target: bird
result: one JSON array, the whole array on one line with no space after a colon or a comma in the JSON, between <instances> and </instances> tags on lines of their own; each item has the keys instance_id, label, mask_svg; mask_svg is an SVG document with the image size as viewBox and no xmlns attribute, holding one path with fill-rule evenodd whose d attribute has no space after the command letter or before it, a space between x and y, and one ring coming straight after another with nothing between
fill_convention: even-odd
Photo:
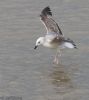
<instances>
[{"instance_id":1,"label":"bird","mask_svg":"<svg viewBox=\"0 0 89 100\"><path fill-rule=\"evenodd\" d=\"M61 55L60 50L62 50L58 48L68 48L73 49L73 48L77 49L77 47L73 40L72 40L69 38L65 38L57 22L53 19L52 14L52 12L49 6L48 6L46 7L41 11L40 18L41 21L44 25L47 31L45 35L43 37L39 37L36 41L36 43L34 49L38 49L36 48L40 45L43 45L45 47L51 48L56 50L56 54L53 62L57 64L59 63L59 59L58 59Z\"/></svg>"}]
</instances>

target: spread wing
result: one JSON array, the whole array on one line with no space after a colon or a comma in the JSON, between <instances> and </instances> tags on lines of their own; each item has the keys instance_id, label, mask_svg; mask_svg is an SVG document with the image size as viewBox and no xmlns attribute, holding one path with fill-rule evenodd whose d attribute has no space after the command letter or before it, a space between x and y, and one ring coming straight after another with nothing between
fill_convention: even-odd
<instances>
[{"instance_id":1,"label":"spread wing","mask_svg":"<svg viewBox=\"0 0 89 100\"><path fill-rule=\"evenodd\" d=\"M61 36L59 35L63 36L62 32L58 25L52 18L52 13L49 6L45 8L44 8L41 13L40 18L41 16L41 20L45 26L47 30L47 34L52 33L54 33L58 35L56 36Z\"/></svg>"}]
</instances>

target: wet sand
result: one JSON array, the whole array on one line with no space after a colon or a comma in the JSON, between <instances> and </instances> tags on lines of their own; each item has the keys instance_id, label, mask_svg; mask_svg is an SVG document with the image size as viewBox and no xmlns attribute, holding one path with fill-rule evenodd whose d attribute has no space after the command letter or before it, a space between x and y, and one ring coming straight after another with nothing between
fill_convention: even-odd
<instances>
[{"instance_id":1,"label":"wet sand","mask_svg":"<svg viewBox=\"0 0 89 100\"><path fill-rule=\"evenodd\" d=\"M34 0L2 0L4 1L0 1L0 97L5 96L21 96L23 100L88 100L89 98L89 45L89 1L87 0ZM52 61L55 54L52 50L40 46L35 52L34 48L35 42L38 37L44 35L45 31L46 32L44 27L40 21L39 20L39 16L40 12L44 7L49 5L50 6L53 12L54 19L57 21L62 31L65 36L70 38L73 39L78 47L78 49L76 50L67 49L63 50L62 55L59 60L62 63L58 65L54 65Z\"/></svg>"}]
</instances>

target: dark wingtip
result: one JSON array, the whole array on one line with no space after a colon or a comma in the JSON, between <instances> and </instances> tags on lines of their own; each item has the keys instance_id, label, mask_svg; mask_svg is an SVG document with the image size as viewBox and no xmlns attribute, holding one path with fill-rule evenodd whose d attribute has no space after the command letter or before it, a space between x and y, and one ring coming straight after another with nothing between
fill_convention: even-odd
<instances>
[{"instance_id":1,"label":"dark wingtip","mask_svg":"<svg viewBox=\"0 0 89 100\"><path fill-rule=\"evenodd\" d=\"M45 7L42 11L42 14L46 16L47 15L53 16L52 15L52 14L51 10L49 6Z\"/></svg>"},{"instance_id":2,"label":"dark wingtip","mask_svg":"<svg viewBox=\"0 0 89 100\"><path fill-rule=\"evenodd\" d=\"M75 49L78 49L75 43L73 41L72 44L73 44Z\"/></svg>"},{"instance_id":3,"label":"dark wingtip","mask_svg":"<svg viewBox=\"0 0 89 100\"><path fill-rule=\"evenodd\" d=\"M72 45L73 44L75 49L78 49L75 43L72 41Z\"/></svg>"},{"instance_id":4,"label":"dark wingtip","mask_svg":"<svg viewBox=\"0 0 89 100\"><path fill-rule=\"evenodd\" d=\"M73 40L70 39L70 38L66 38L68 39L64 41L72 43L75 49L78 49L76 45Z\"/></svg>"},{"instance_id":5,"label":"dark wingtip","mask_svg":"<svg viewBox=\"0 0 89 100\"><path fill-rule=\"evenodd\" d=\"M74 48L77 49L78 49L76 45Z\"/></svg>"}]
</instances>

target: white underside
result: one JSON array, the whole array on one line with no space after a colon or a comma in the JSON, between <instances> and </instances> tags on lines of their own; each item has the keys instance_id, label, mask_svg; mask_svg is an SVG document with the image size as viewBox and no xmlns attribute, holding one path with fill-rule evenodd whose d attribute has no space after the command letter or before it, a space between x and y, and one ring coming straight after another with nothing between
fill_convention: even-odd
<instances>
[{"instance_id":1,"label":"white underside","mask_svg":"<svg viewBox=\"0 0 89 100\"><path fill-rule=\"evenodd\" d=\"M68 42L65 42L63 45L68 48L72 48L70 49L74 48L73 44Z\"/></svg>"},{"instance_id":2,"label":"white underside","mask_svg":"<svg viewBox=\"0 0 89 100\"><path fill-rule=\"evenodd\" d=\"M59 47L63 49L64 48L70 48L70 49L74 48L73 44L68 42L63 43L62 45L55 44L51 44L48 42L46 42L42 45L49 48L58 48Z\"/></svg>"},{"instance_id":3,"label":"white underside","mask_svg":"<svg viewBox=\"0 0 89 100\"><path fill-rule=\"evenodd\" d=\"M42 45L49 48L57 48L58 46L58 44L51 44L48 42L46 42Z\"/></svg>"}]
</instances>

